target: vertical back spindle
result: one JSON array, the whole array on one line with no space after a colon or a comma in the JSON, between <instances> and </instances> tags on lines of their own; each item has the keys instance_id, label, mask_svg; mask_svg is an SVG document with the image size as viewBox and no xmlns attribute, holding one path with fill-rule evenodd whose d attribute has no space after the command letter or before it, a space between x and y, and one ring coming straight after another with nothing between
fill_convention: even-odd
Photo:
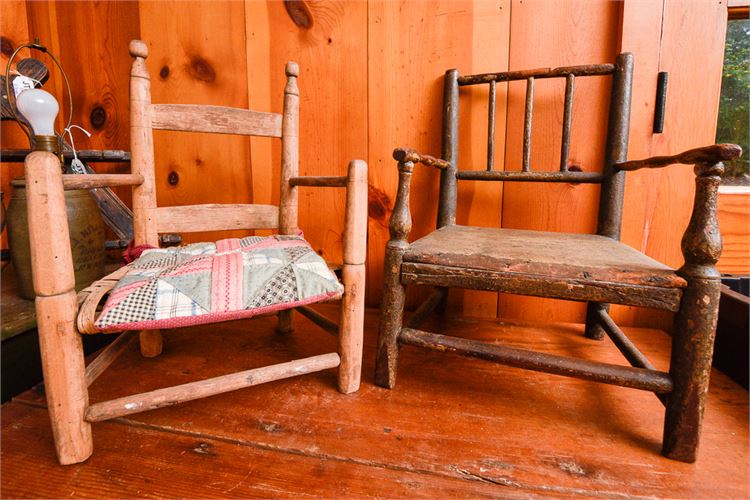
<instances>
[{"instance_id":1,"label":"vertical back spindle","mask_svg":"<svg viewBox=\"0 0 750 500\"><path fill-rule=\"evenodd\" d=\"M492 80L489 84L488 115L488 133L487 156L487 171L492 171L494 166L494 147L495 125L496 92L496 81Z\"/></svg>"},{"instance_id":2,"label":"vertical back spindle","mask_svg":"<svg viewBox=\"0 0 750 500\"><path fill-rule=\"evenodd\" d=\"M282 123L282 155L279 224L279 234L296 234L298 227L298 201L297 188L289 183L289 179L298 175L299 107L299 92L297 82L299 71L297 63L291 61L286 64L285 72L287 80L284 92L284 103Z\"/></svg>"},{"instance_id":3,"label":"vertical back spindle","mask_svg":"<svg viewBox=\"0 0 750 500\"><path fill-rule=\"evenodd\" d=\"M573 107L574 86L575 76L572 74L568 74L566 78L564 109L560 168L560 172L567 172L571 139L571 131Z\"/></svg>"},{"instance_id":4,"label":"vertical back spindle","mask_svg":"<svg viewBox=\"0 0 750 500\"><path fill-rule=\"evenodd\" d=\"M533 109L534 83L534 77L529 77L527 80L525 108L524 134L523 147L523 160L522 169L525 173L530 171L530 160L531 152L530 148L531 144L532 121Z\"/></svg>"},{"instance_id":5,"label":"vertical back spindle","mask_svg":"<svg viewBox=\"0 0 750 500\"><path fill-rule=\"evenodd\" d=\"M456 173L458 157L458 108L459 104L458 97L458 69L452 69L445 72L443 103L442 158L450 163L450 167L441 170L437 228L455 224L456 217L457 191L457 184Z\"/></svg>"}]
</instances>

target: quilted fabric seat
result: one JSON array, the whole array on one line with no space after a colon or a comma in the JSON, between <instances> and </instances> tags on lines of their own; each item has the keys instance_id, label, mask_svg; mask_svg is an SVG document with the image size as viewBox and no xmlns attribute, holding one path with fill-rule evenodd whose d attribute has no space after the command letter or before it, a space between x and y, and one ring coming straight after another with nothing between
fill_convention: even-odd
<instances>
[{"instance_id":1,"label":"quilted fabric seat","mask_svg":"<svg viewBox=\"0 0 750 500\"><path fill-rule=\"evenodd\" d=\"M244 318L341 296L344 288L322 259L301 236L268 236L226 239L211 243L197 243L175 248L146 250L134 263L113 289L94 325L102 331L171 328Z\"/></svg>"}]
</instances>

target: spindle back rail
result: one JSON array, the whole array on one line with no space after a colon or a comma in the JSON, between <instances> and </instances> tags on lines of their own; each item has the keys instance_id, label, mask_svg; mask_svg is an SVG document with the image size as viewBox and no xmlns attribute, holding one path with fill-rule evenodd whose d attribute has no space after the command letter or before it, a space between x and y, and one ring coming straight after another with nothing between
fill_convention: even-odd
<instances>
[{"instance_id":1,"label":"spindle back rail","mask_svg":"<svg viewBox=\"0 0 750 500\"><path fill-rule=\"evenodd\" d=\"M601 175L592 173L572 172L568 170L575 85L576 77L612 75L617 67L612 64L597 64L554 68L546 68L522 71L516 71L459 76L456 83L460 86L471 86L487 84L489 88L488 111L487 160L486 172L494 172L496 91L496 84L500 82L525 81L526 86L522 172L530 175L516 175L506 176L504 171L501 175L486 175L476 176L468 172L458 172L458 179L525 181L578 182L601 183ZM530 163L535 81L550 78L565 78L565 89L562 137L559 172L573 175L551 175L547 172L532 172Z\"/></svg>"}]
</instances>

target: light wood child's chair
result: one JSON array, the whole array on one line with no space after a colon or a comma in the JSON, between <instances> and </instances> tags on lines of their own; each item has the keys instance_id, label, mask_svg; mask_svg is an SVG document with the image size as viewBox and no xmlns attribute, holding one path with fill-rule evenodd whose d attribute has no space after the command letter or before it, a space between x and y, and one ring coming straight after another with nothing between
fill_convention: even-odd
<instances>
[{"instance_id":1,"label":"light wood child's chair","mask_svg":"<svg viewBox=\"0 0 750 500\"><path fill-rule=\"evenodd\" d=\"M36 308L46 395L58 458L63 465L85 461L93 451L91 423L311 372L338 367L338 390L343 393L358 391L360 380L364 303L367 188L367 165L358 159L350 163L347 177L306 177L298 175L298 64L287 62L283 114L212 106L151 104L150 81L145 62L148 52L146 43L134 39L129 48L133 61L130 78L130 125L132 158L130 174L62 175L58 158L49 152L32 152L25 161ZM338 334L338 351L93 404L89 404L88 387L116 358L134 332L123 333L86 367L79 333L95 333L94 320L99 302L125 272L117 271L76 295L63 190L127 185L133 186L134 244L158 247L159 233L257 229L276 229L280 235L298 235L298 186L347 188L342 270L343 292L336 295L342 300L339 326L307 307L296 308L323 328ZM156 207L153 141L153 129L262 136L282 139L280 205L201 205L174 207ZM163 347L160 330L149 330L138 333L143 356L157 356ZM292 330L292 308L279 312L279 331Z\"/></svg>"}]
</instances>

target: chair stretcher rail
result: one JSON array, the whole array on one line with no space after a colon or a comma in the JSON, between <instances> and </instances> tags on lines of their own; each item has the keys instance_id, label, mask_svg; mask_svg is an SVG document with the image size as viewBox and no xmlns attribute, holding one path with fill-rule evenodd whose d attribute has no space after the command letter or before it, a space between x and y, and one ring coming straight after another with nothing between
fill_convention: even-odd
<instances>
[{"instance_id":1,"label":"chair stretcher rail","mask_svg":"<svg viewBox=\"0 0 750 500\"><path fill-rule=\"evenodd\" d=\"M264 383L337 367L341 363L338 353L329 353L269 366L244 371L199 381L156 390L124 397L91 405L86 411L85 419L90 422L96 422L198 399Z\"/></svg>"},{"instance_id":2,"label":"chair stretcher rail","mask_svg":"<svg viewBox=\"0 0 750 500\"><path fill-rule=\"evenodd\" d=\"M673 383L669 374L658 371L616 365L580 359L575 359L477 341L446 336L409 328L403 328L399 336L399 341L403 344L407 344L445 352L452 352L471 357L502 363L510 366L616 385L650 391L659 394L665 394L673 391Z\"/></svg>"}]
</instances>

